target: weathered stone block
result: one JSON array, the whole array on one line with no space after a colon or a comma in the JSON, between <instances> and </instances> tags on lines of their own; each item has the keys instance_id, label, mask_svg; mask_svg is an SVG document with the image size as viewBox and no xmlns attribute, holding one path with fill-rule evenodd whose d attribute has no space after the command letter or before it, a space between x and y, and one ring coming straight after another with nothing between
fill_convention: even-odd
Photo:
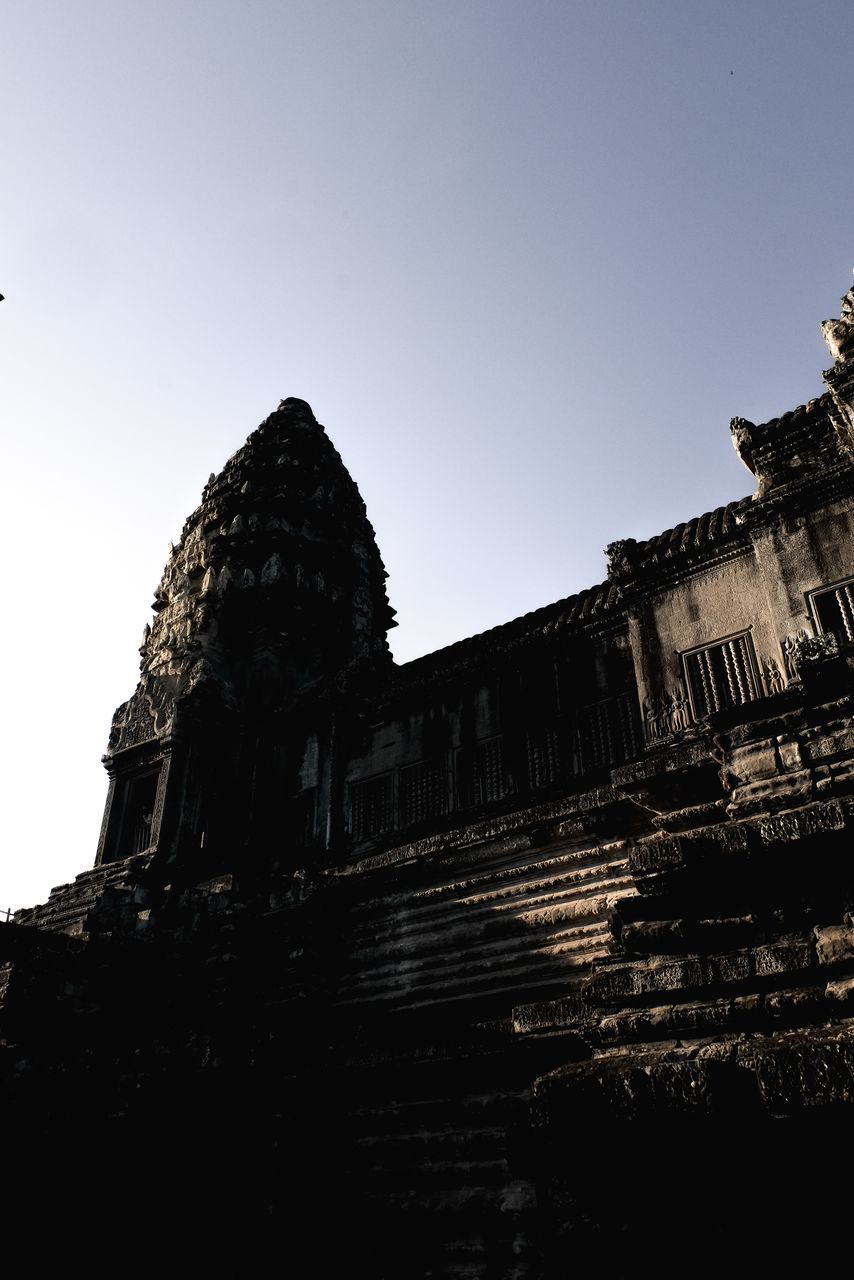
<instances>
[{"instance_id":1,"label":"weathered stone block","mask_svg":"<svg viewBox=\"0 0 854 1280\"><path fill-rule=\"evenodd\" d=\"M693 921L685 927L692 940L694 949L709 951L720 951L725 947L734 949L743 947L754 937L758 921L754 915L713 918Z\"/></svg>"},{"instance_id":2,"label":"weathered stone block","mask_svg":"<svg viewBox=\"0 0 854 1280\"><path fill-rule=\"evenodd\" d=\"M705 834L705 840L709 846L727 855L732 855L747 852L749 848L749 838L747 829L744 825L728 824L713 829Z\"/></svg>"},{"instance_id":3,"label":"weathered stone block","mask_svg":"<svg viewBox=\"0 0 854 1280\"><path fill-rule=\"evenodd\" d=\"M673 961L653 960L647 963L609 967L593 974L582 986L586 998L594 1002L611 1003L657 992L682 990L696 988L702 981L702 970L698 960L692 958Z\"/></svg>"},{"instance_id":4,"label":"weathered stone block","mask_svg":"<svg viewBox=\"0 0 854 1280\"><path fill-rule=\"evenodd\" d=\"M818 760L837 755L854 754L854 730L848 729L831 734L823 734L815 736L807 745L807 752L811 760Z\"/></svg>"},{"instance_id":5,"label":"weathered stone block","mask_svg":"<svg viewBox=\"0 0 854 1280\"><path fill-rule=\"evenodd\" d=\"M726 772L733 780L745 783L758 779L770 777L778 773L780 767L776 746L773 741L736 748L731 751L726 760Z\"/></svg>"},{"instance_id":6,"label":"weathered stone block","mask_svg":"<svg viewBox=\"0 0 854 1280\"><path fill-rule=\"evenodd\" d=\"M792 1022L805 1018L810 1020L819 1009L822 1003L824 993L821 988L811 987L771 993L765 999L765 1007L771 1017Z\"/></svg>"},{"instance_id":7,"label":"weathered stone block","mask_svg":"<svg viewBox=\"0 0 854 1280\"><path fill-rule=\"evenodd\" d=\"M815 927L813 931L816 939L816 951L820 964L831 964L854 958L854 929L844 926Z\"/></svg>"},{"instance_id":8,"label":"weathered stone block","mask_svg":"<svg viewBox=\"0 0 854 1280\"><path fill-rule=\"evenodd\" d=\"M567 1028L576 1026L590 1017L590 1009L580 997L567 997L561 999L546 1001L513 1007L512 1016L512 1026L515 1033L520 1034L554 1028Z\"/></svg>"},{"instance_id":9,"label":"weathered stone block","mask_svg":"<svg viewBox=\"0 0 854 1280\"><path fill-rule=\"evenodd\" d=\"M845 826L845 817L841 805L836 801L813 804L802 810L780 813L761 822L759 826L759 833L762 840L769 844L793 842L818 833L842 830Z\"/></svg>"},{"instance_id":10,"label":"weathered stone block","mask_svg":"<svg viewBox=\"0 0 854 1280\"><path fill-rule=\"evenodd\" d=\"M854 1005L854 977L831 981L827 985L825 991L827 998L836 1002L848 1005Z\"/></svg>"},{"instance_id":11,"label":"weathered stone block","mask_svg":"<svg viewBox=\"0 0 854 1280\"><path fill-rule=\"evenodd\" d=\"M635 994L635 974L632 966L622 966L618 967L608 967L602 970L594 971L584 983L582 989L586 998L593 1002L600 1002L604 1003L622 1000Z\"/></svg>"},{"instance_id":12,"label":"weathered stone block","mask_svg":"<svg viewBox=\"0 0 854 1280\"><path fill-rule=\"evenodd\" d=\"M755 1074L763 1103L771 1114L786 1115L808 1109L854 1103L854 1043L820 1033L790 1033L789 1038L776 1042L769 1039L763 1046L748 1044L738 1050L739 1060Z\"/></svg>"},{"instance_id":13,"label":"weathered stone block","mask_svg":"<svg viewBox=\"0 0 854 1280\"><path fill-rule=\"evenodd\" d=\"M795 739L777 738L780 761L783 768L789 772L803 768L803 756L800 743Z\"/></svg>"},{"instance_id":14,"label":"weathered stone block","mask_svg":"<svg viewBox=\"0 0 854 1280\"><path fill-rule=\"evenodd\" d=\"M620 937L621 944L626 951L635 954L643 954L670 953L685 949L682 921L640 921L640 922L624 925Z\"/></svg>"},{"instance_id":15,"label":"weathered stone block","mask_svg":"<svg viewBox=\"0 0 854 1280\"><path fill-rule=\"evenodd\" d=\"M752 973L751 959L748 951L741 951L708 958L705 966L707 983L729 983L742 981L750 977Z\"/></svg>"},{"instance_id":16,"label":"weathered stone block","mask_svg":"<svg viewBox=\"0 0 854 1280\"><path fill-rule=\"evenodd\" d=\"M812 799L812 779L806 771L790 774L777 774L773 778L756 781L734 789L729 811L732 816L743 817L783 809L792 809L797 802L804 803Z\"/></svg>"},{"instance_id":17,"label":"weathered stone block","mask_svg":"<svg viewBox=\"0 0 854 1280\"><path fill-rule=\"evenodd\" d=\"M815 960L810 944L805 943L779 943L757 948L753 953L755 971L758 976L767 976L781 973L794 972L810 967Z\"/></svg>"},{"instance_id":18,"label":"weathered stone block","mask_svg":"<svg viewBox=\"0 0 854 1280\"><path fill-rule=\"evenodd\" d=\"M751 1022L761 1013L765 1006L765 999L760 995L753 993L748 995L740 996L733 999L732 1004L733 1021L738 1023Z\"/></svg>"},{"instance_id":19,"label":"weathered stone block","mask_svg":"<svg viewBox=\"0 0 854 1280\"><path fill-rule=\"evenodd\" d=\"M680 866L683 861L683 850L680 840L673 838L669 839L650 840L640 843L629 852L629 867L631 874L639 876L670 870Z\"/></svg>"}]
</instances>

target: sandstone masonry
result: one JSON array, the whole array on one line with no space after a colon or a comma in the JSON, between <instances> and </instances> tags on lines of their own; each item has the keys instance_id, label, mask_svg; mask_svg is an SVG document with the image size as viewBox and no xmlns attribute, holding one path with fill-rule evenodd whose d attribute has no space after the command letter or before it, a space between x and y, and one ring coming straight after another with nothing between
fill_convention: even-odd
<instances>
[{"instance_id":1,"label":"sandstone masonry","mask_svg":"<svg viewBox=\"0 0 854 1280\"><path fill-rule=\"evenodd\" d=\"M702 1274L713 1259L737 1275L773 1265L796 1275L815 1249L845 1256L845 1181L837 1170L851 1141L854 1102L854 289L825 333L834 360L823 396L765 425L733 420L733 444L756 481L754 494L646 540L612 543L605 583L400 667L389 656L385 571L357 489L306 402L286 399L209 483L166 567L142 643L139 685L114 716L105 762L111 784L94 867L0 929L0 1071L8 1149L35 1175L52 1217L77 1225L93 1205L110 1235L145 1217L215 1248L221 1221L242 1241L275 1238L293 1273L559 1278L594 1265L603 1276Z\"/></svg>"}]
</instances>

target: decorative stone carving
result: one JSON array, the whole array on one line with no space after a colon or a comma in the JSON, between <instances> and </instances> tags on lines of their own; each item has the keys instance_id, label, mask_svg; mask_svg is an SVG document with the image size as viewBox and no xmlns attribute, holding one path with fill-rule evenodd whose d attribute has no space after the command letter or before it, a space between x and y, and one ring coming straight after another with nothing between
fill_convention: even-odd
<instances>
[{"instance_id":1,"label":"decorative stone carving","mask_svg":"<svg viewBox=\"0 0 854 1280\"><path fill-rule=\"evenodd\" d=\"M787 636L783 641L782 648L787 680L796 682L799 678L797 654L799 643L809 635L806 629L802 628L796 634Z\"/></svg>"},{"instance_id":2,"label":"decorative stone carving","mask_svg":"<svg viewBox=\"0 0 854 1280\"><path fill-rule=\"evenodd\" d=\"M678 681L670 690L657 697L644 701L644 726L647 743L664 740L689 728L691 724L689 702L682 682Z\"/></svg>"},{"instance_id":3,"label":"decorative stone carving","mask_svg":"<svg viewBox=\"0 0 854 1280\"><path fill-rule=\"evenodd\" d=\"M843 296L840 318L824 321L821 325L822 333L831 356L835 362L845 361L850 356L854 339L854 286Z\"/></svg>"},{"instance_id":4,"label":"decorative stone carving","mask_svg":"<svg viewBox=\"0 0 854 1280\"><path fill-rule=\"evenodd\" d=\"M767 694L774 695L783 692L786 686L786 682L782 672L775 658L771 655L766 662L764 672L764 678Z\"/></svg>"},{"instance_id":5,"label":"decorative stone carving","mask_svg":"<svg viewBox=\"0 0 854 1280\"><path fill-rule=\"evenodd\" d=\"M628 577L634 569L633 552L637 545L636 539L631 538L617 540L608 544L606 548L607 568L607 577L612 581Z\"/></svg>"},{"instance_id":6,"label":"decorative stone carving","mask_svg":"<svg viewBox=\"0 0 854 1280\"><path fill-rule=\"evenodd\" d=\"M151 817L151 843L156 845L159 835L163 817L171 760L168 754L163 761L159 774L153 810Z\"/></svg>"},{"instance_id":7,"label":"decorative stone carving","mask_svg":"<svg viewBox=\"0 0 854 1280\"><path fill-rule=\"evenodd\" d=\"M799 672L806 666L835 655L838 651L838 643L836 637L832 633L828 632L817 635L806 634L796 642L794 659Z\"/></svg>"},{"instance_id":8,"label":"decorative stone carving","mask_svg":"<svg viewBox=\"0 0 854 1280\"><path fill-rule=\"evenodd\" d=\"M148 703L142 693L138 690L134 697L120 707L114 717L108 746L110 751L127 748L155 738L155 729Z\"/></svg>"},{"instance_id":9,"label":"decorative stone carving","mask_svg":"<svg viewBox=\"0 0 854 1280\"><path fill-rule=\"evenodd\" d=\"M690 727L690 713L689 702L683 685L679 680L671 692L671 732L677 733Z\"/></svg>"},{"instance_id":10,"label":"decorative stone carving","mask_svg":"<svg viewBox=\"0 0 854 1280\"><path fill-rule=\"evenodd\" d=\"M737 455L744 465L755 475L755 469L753 455L753 442L752 433L756 431L755 424L748 420L740 417L734 417L730 423L730 429L733 446Z\"/></svg>"}]
</instances>

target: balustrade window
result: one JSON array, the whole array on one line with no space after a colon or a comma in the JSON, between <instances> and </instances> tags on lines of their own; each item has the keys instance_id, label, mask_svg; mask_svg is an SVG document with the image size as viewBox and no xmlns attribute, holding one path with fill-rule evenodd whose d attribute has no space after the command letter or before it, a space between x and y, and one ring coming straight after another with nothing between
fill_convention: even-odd
<instances>
[{"instance_id":1,"label":"balustrade window","mask_svg":"<svg viewBox=\"0 0 854 1280\"><path fill-rule=\"evenodd\" d=\"M467 807L495 802L505 797L510 791L510 782L505 768L503 737L499 735L478 743L473 748L462 748L457 751L456 765L457 775L457 789L460 806Z\"/></svg>"},{"instance_id":2,"label":"balustrade window","mask_svg":"<svg viewBox=\"0 0 854 1280\"><path fill-rule=\"evenodd\" d=\"M638 754L640 737L635 695L628 692L584 707L580 710L578 722L581 768L585 770L616 765Z\"/></svg>"},{"instance_id":3,"label":"balustrade window","mask_svg":"<svg viewBox=\"0 0 854 1280\"><path fill-rule=\"evenodd\" d=\"M829 633L834 635L840 644L854 642L854 578L834 587L813 593L810 598L813 615L818 633Z\"/></svg>"},{"instance_id":4,"label":"balustrade window","mask_svg":"<svg viewBox=\"0 0 854 1280\"><path fill-rule=\"evenodd\" d=\"M750 632L745 632L682 655L695 719L700 719L715 712L744 704L761 696L757 674L756 662Z\"/></svg>"},{"instance_id":5,"label":"balustrade window","mask_svg":"<svg viewBox=\"0 0 854 1280\"><path fill-rule=\"evenodd\" d=\"M556 725L539 727L529 730L527 737L529 775L532 787L536 789L547 787L559 781L564 772L564 753L561 733Z\"/></svg>"},{"instance_id":6,"label":"balustrade window","mask_svg":"<svg viewBox=\"0 0 854 1280\"><path fill-rule=\"evenodd\" d=\"M350 790L351 810L351 827L354 840L356 844L378 836L393 828L393 774L387 773L373 778L351 784Z\"/></svg>"},{"instance_id":7,"label":"balustrade window","mask_svg":"<svg viewBox=\"0 0 854 1280\"><path fill-rule=\"evenodd\" d=\"M402 825L407 826L441 815L446 811L447 799L446 764L440 760L428 760L400 769L400 804Z\"/></svg>"}]
</instances>

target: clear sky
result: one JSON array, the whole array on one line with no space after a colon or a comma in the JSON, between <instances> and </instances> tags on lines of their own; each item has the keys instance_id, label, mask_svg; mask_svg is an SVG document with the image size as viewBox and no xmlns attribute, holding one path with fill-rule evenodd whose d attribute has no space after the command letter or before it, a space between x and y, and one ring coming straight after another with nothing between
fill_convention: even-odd
<instances>
[{"instance_id":1,"label":"clear sky","mask_svg":"<svg viewBox=\"0 0 854 1280\"><path fill-rule=\"evenodd\" d=\"M0 907L30 904L92 863L107 783L100 762L113 709L135 686L140 638L168 550L209 477L284 396L308 399L358 482L375 527L400 625L390 638L398 661L414 657L602 580L607 541L645 536L752 490L728 440L731 415L764 421L818 394L828 358L817 325L837 312L854 264L854 100L850 94L854 7L848 0L222 0L7 0L0 15L0 229L0 417L3 435L3 808Z\"/></svg>"}]
</instances>

